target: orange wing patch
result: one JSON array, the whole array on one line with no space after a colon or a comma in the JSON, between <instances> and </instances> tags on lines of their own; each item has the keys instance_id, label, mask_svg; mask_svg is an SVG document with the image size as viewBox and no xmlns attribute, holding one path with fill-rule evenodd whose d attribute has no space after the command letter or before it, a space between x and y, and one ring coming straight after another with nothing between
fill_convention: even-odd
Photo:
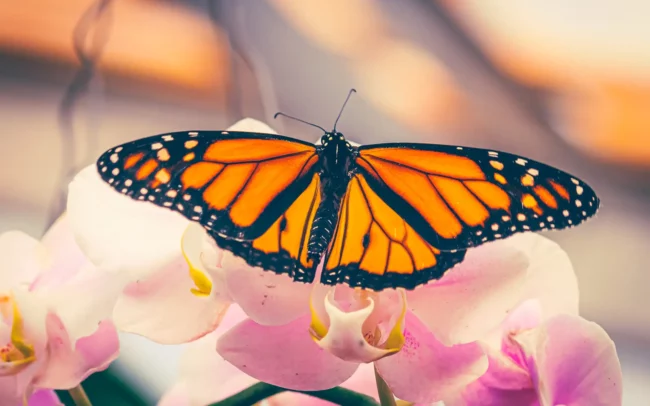
<instances>
[{"instance_id":1,"label":"orange wing patch","mask_svg":"<svg viewBox=\"0 0 650 406\"><path fill-rule=\"evenodd\" d=\"M302 267L306 269L314 268L315 266L312 259L308 259L307 254L308 238L314 218L316 210L320 202L320 195L319 191L320 179L318 175L315 175L310 185L278 220L269 228L267 232L257 239L253 241L253 248L267 254L275 254L281 251L288 253L289 257L299 262Z\"/></svg>"},{"instance_id":2,"label":"orange wing patch","mask_svg":"<svg viewBox=\"0 0 650 406\"><path fill-rule=\"evenodd\" d=\"M287 274L295 280L305 282L313 282L317 265L313 260L308 258L308 247L309 235L316 211L320 201L320 179L317 173L309 185L292 204L268 229L264 234L252 241L239 241L216 236L215 240L220 247L244 258L250 265L259 266L279 274Z\"/></svg>"},{"instance_id":3,"label":"orange wing patch","mask_svg":"<svg viewBox=\"0 0 650 406\"><path fill-rule=\"evenodd\" d=\"M423 240L407 222L403 219L371 189L363 175L358 174L350 182L339 212L339 221L327 254L321 282L328 284L340 283L344 277L351 286L362 286L377 290L393 286L411 287L439 277L456 262L449 259L460 259L465 253L443 254L444 260L440 261L441 252Z\"/></svg>"},{"instance_id":4,"label":"orange wing patch","mask_svg":"<svg viewBox=\"0 0 650 406\"><path fill-rule=\"evenodd\" d=\"M381 182L385 184L402 197L430 224L437 234L444 238L449 239L456 237L463 231L463 223L472 226L483 225L490 215L490 209L509 209L511 202L509 196L501 188L486 180L486 176L477 164L468 158L438 152L392 148L362 151L358 163Z\"/></svg>"},{"instance_id":5,"label":"orange wing patch","mask_svg":"<svg viewBox=\"0 0 650 406\"><path fill-rule=\"evenodd\" d=\"M275 140L259 139L226 139L213 142L206 150L203 157L207 161L217 161L223 163L235 163L243 161L258 161L272 158L283 155L306 153L313 153L313 147L297 143L279 142Z\"/></svg>"},{"instance_id":6,"label":"orange wing patch","mask_svg":"<svg viewBox=\"0 0 650 406\"><path fill-rule=\"evenodd\" d=\"M380 160L384 160L409 167L413 169L427 173L462 179L485 179L485 175L479 166L472 160L465 157L434 151L429 151L413 149L393 148L381 148L370 151L362 151L361 156L365 159L371 160L373 166Z\"/></svg>"}]
</instances>

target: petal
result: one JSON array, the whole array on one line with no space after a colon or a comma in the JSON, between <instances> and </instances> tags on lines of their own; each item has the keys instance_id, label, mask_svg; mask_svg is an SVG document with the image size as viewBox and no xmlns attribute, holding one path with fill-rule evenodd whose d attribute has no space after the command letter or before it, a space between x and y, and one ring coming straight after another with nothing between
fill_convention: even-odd
<instances>
[{"instance_id":1,"label":"petal","mask_svg":"<svg viewBox=\"0 0 650 406\"><path fill-rule=\"evenodd\" d=\"M37 289L44 286L52 287L61 285L73 277L85 264L88 260L87 259L77 244L66 214L59 217L46 233L41 241L49 256L49 266L46 272L41 273L38 277L32 284L32 289Z\"/></svg>"},{"instance_id":2,"label":"petal","mask_svg":"<svg viewBox=\"0 0 650 406\"><path fill-rule=\"evenodd\" d=\"M498 326L508 313L513 308L521 301L521 289L524 285L529 265L526 255L513 244L516 237L510 239L489 243L468 251L464 262L448 272L441 280L407 293L408 306L413 312L436 336L444 344L468 343L481 338L488 332Z\"/></svg>"},{"instance_id":3,"label":"petal","mask_svg":"<svg viewBox=\"0 0 650 406\"><path fill-rule=\"evenodd\" d=\"M522 293L523 299L534 298L540 302L545 320L558 314L569 314L578 315L579 290L576 276L567 253L556 243L540 235L533 233L525 233L513 238L511 242L529 258L530 265L525 286Z\"/></svg>"},{"instance_id":4,"label":"petal","mask_svg":"<svg viewBox=\"0 0 650 406\"><path fill-rule=\"evenodd\" d=\"M88 261L73 277L62 285L44 282L39 284L33 293L47 303L50 310L57 314L64 324L71 341L74 342L79 338L90 335L96 330L99 323L112 317L113 311L119 296L129 280L129 275L125 273L115 273L98 269Z\"/></svg>"},{"instance_id":5,"label":"petal","mask_svg":"<svg viewBox=\"0 0 650 406\"><path fill-rule=\"evenodd\" d=\"M25 390L26 385L22 386L19 384L19 380L17 376L13 375L14 376L6 376L0 377L0 404L5 405L10 405L23 406L23 402Z\"/></svg>"},{"instance_id":6,"label":"petal","mask_svg":"<svg viewBox=\"0 0 650 406\"><path fill-rule=\"evenodd\" d=\"M235 304L229 311L216 331L201 338L187 345L181 357L179 372L180 378L178 382L164 397L159 406L164 404L170 406L209 404L222 400L226 397L234 394L257 382L254 378L247 375L222 358L215 349L218 337L234 325L246 319L246 314ZM174 399L178 403L173 403Z\"/></svg>"},{"instance_id":7,"label":"petal","mask_svg":"<svg viewBox=\"0 0 650 406\"><path fill-rule=\"evenodd\" d=\"M68 199L68 217L78 243L82 250L94 264L103 269L114 271L128 271L136 277L144 277L168 264L180 255L180 241L188 221L179 214L149 203L136 201L115 191L107 184L102 181L95 166L91 165L82 170L70 184Z\"/></svg>"},{"instance_id":8,"label":"petal","mask_svg":"<svg viewBox=\"0 0 650 406\"><path fill-rule=\"evenodd\" d=\"M49 389L41 389L36 391L29 397L28 402L28 406L64 406L54 391ZM16 406L20 406L17 403Z\"/></svg>"},{"instance_id":9,"label":"petal","mask_svg":"<svg viewBox=\"0 0 650 406\"><path fill-rule=\"evenodd\" d=\"M220 290L213 285L209 295L197 295L192 292L197 287L190 277L189 267L184 258L178 258L175 262L168 265L164 270L128 285L118 300L113 313L114 322L121 330L142 335L162 344L176 344L194 340L214 330L227 310L230 303L228 298L222 296Z\"/></svg>"},{"instance_id":10,"label":"petal","mask_svg":"<svg viewBox=\"0 0 650 406\"><path fill-rule=\"evenodd\" d=\"M530 368L537 386L541 404L566 405L617 406L622 404L622 374L614 343L600 326L576 316L566 315L559 315L548 321L537 329L518 335L515 339L528 356Z\"/></svg>"},{"instance_id":11,"label":"petal","mask_svg":"<svg viewBox=\"0 0 650 406\"><path fill-rule=\"evenodd\" d=\"M383 295L374 294L374 298L369 296L366 292L345 288L341 289L336 288L330 290L323 299L324 309L327 315L327 322L319 317L316 306L312 306L312 318L310 332L317 344L343 360L362 363L369 363L399 351L404 343L403 328L404 318L406 311L406 304L403 292L391 291L383 292ZM396 294L399 307L393 308L391 301L391 292ZM345 297L334 299L335 294L342 290ZM381 330L382 324L388 324L392 321L389 328ZM396 313L394 318L390 310Z\"/></svg>"},{"instance_id":12,"label":"petal","mask_svg":"<svg viewBox=\"0 0 650 406\"><path fill-rule=\"evenodd\" d=\"M241 306L250 318L261 324L268 325L280 325L288 323L308 313L309 309L309 299L313 285L293 281L291 277L283 274L276 274L258 267L252 267L246 264L244 260L224 251L222 263L224 271L227 290L234 301Z\"/></svg>"},{"instance_id":13,"label":"petal","mask_svg":"<svg viewBox=\"0 0 650 406\"><path fill-rule=\"evenodd\" d=\"M484 385L480 380L470 384L463 394L461 398L445 401L445 406L540 406L536 392L532 389L513 390L499 389Z\"/></svg>"},{"instance_id":14,"label":"petal","mask_svg":"<svg viewBox=\"0 0 650 406\"><path fill-rule=\"evenodd\" d=\"M255 119L251 118L244 118L234 124L227 129L230 131L238 131L251 132L273 134L277 134L277 132L265 123Z\"/></svg>"},{"instance_id":15,"label":"petal","mask_svg":"<svg viewBox=\"0 0 650 406\"><path fill-rule=\"evenodd\" d=\"M29 285L42 269L48 266L49 260L46 250L38 241L24 233L19 231L10 231L0 235L0 291L6 292L19 285Z\"/></svg>"},{"instance_id":16,"label":"petal","mask_svg":"<svg viewBox=\"0 0 650 406\"><path fill-rule=\"evenodd\" d=\"M442 400L454 395L463 389L466 385L480 377L487 370L488 362L483 350L478 343L463 344L447 347L436 339L436 338L420 320L412 314L408 313L405 321L406 327L404 333L406 341L402 350L392 356L381 359L375 363L378 371L397 397L412 402L432 402Z\"/></svg>"},{"instance_id":17,"label":"petal","mask_svg":"<svg viewBox=\"0 0 650 406\"><path fill-rule=\"evenodd\" d=\"M55 314L49 314L47 318L48 349L49 355L47 365L37 379L36 384L41 387L60 389L69 389L80 384L84 379L93 373L104 370L117 358L119 351L119 342L116 329L111 322L105 321L99 324L95 333L87 337L80 338L75 344L72 343L63 323Z\"/></svg>"},{"instance_id":18,"label":"petal","mask_svg":"<svg viewBox=\"0 0 650 406\"><path fill-rule=\"evenodd\" d=\"M247 374L262 381L290 389L301 390L324 390L338 385L350 377L357 368L358 364L341 360L318 346L311 338L308 332L309 324L309 315L280 326L263 326L249 319L242 322L224 334L217 342L217 350L226 360Z\"/></svg>"},{"instance_id":19,"label":"petal","mask_svg":"<svg viewBox=\"0 0 650 406\"><path fill-rule=\"evenodd\" d=\"M177 383L163 395L157 404L157 406L192 406L190 395L184 382L179 382L181 383Z\"/></svg>"}]
</instances>

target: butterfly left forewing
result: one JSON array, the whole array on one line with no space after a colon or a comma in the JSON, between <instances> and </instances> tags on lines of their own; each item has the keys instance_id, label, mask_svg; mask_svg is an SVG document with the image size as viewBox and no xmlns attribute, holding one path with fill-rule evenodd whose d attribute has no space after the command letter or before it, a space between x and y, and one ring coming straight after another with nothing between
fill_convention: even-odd
<instances>
[{"instance_id":1,"label":"butterfly left forewing","mask_svg":"<svg viewBox=\"0 0 650 406\"><path fill-rule=\"evenodd\" d=\"M430 243L443 250L464 249L489 241L509 236L517 232L564 228L579 224L596 213L599 202L593 190L582 181L560 170L538 162L507 153L473 148L423 144L385 144L361 147L357 162L362 173L367 175L370 186Z\"/></svg>"},{"instance_id":2,"label":"butterfly left forewing","mask_svg":"<svg viewBox=\"0 0 650 406\"><path fill-rule=\"evenodd\" d=\"M205 131L201 132L179 132L145 138L110 149L98 159L97 166L101 177L116 190L137 200L146 201L179 212L189 219L200 223L211 233L227 238L254 239L263 234L308 186L312 180L317 156L313 145L284 137L269 134Z\"/></svg>"}]
</instances>

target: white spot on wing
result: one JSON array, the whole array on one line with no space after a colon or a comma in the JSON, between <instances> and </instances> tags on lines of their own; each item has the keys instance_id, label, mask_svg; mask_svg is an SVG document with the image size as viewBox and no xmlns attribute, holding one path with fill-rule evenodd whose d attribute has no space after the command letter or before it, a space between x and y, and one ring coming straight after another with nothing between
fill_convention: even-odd
<instances>
[{"instance_id":1,"label":"white spot on wing","mask_svg":"<svg viewBox=\"0 0 650 406\"><path fill-rule=\"evenodd\" d=\"M526 160L522 158L517 158L519 159L516 159L515 163L516 163L523 166L527 163L527 160Z\"/></svg>"}]
</instances>

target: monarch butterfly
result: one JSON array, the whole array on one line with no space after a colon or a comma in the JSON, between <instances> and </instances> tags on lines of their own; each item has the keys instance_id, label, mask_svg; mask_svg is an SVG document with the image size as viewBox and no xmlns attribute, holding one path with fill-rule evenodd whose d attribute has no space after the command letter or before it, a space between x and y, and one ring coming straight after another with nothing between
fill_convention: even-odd
<instances>
[{"instance_id":1,"label":"monarch butterfly","mask_svg":"<svg viewBox=\"0 0 650 406\"><path fill-rule=\"evenodd\" d=\"M352 146L334 124L333 131L325 131L318 145L279 135L226 131L186 131L151 136L109 149L96 162L103 180L125 195L177 211L189 219L200 223L221 247L241 257L249 264L292 277L296 281L313 282L318 264L324 260L320 281L325 284L345 283L351 286L375 290L400 287L410 289L442 276L444 272L464 259L466 249L519 232L564 228L577 225L596 213L600 202L592 189L582 181L560 170L532 160L503 152L465 147L428 144L400 143Z\"/></svg>"}]
</instances>

